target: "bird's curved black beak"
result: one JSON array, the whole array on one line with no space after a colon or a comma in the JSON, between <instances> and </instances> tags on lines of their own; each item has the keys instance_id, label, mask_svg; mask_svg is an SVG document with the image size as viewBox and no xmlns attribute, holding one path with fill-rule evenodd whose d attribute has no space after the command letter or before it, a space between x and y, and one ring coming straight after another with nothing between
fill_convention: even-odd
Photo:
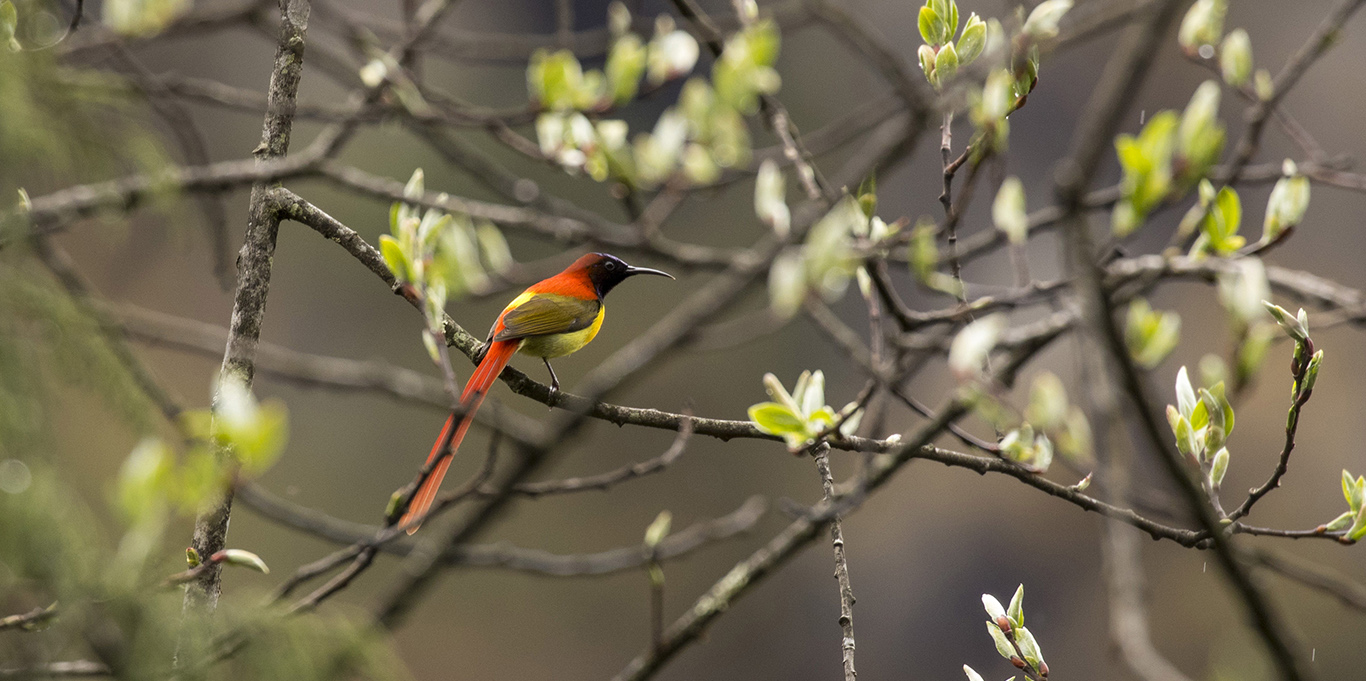
<instances>
[{"instance_id":1,"label":"bird's curved black beak","mask_svg":"<svg viewBox=\"0 0 1366 681\"><path fill-rule=\"evenodd\" d=\"M642 267L628 266L626 272L627 276L646 274L663 276L672 279L676 279L673 276L663 271L651 268Z\"/></svg>"}]
</instances>

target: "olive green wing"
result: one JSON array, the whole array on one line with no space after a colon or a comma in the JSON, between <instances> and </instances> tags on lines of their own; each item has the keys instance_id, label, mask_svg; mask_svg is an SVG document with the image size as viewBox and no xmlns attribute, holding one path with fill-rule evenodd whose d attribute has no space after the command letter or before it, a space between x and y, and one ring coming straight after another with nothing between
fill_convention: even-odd
<instances>
[{"instance_id":1,"label":"olive green wing","mask_svg":"<svg viewBox=\"0 0 1366 681\"><path fill-rule=\"evenodd\" d=\"M493 342L554 334L567 333L584 329L592 325L601 310L601 302L596 300L585 300L551 294L539 294L503 314L492 338Z\"/></svg>"}]
</instances>

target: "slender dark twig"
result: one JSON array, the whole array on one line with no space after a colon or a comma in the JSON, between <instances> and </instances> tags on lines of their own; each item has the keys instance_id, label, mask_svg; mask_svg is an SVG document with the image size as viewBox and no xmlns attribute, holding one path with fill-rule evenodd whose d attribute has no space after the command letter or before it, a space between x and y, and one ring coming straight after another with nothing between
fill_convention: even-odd
<instances>
[{"instance_id":1,"label":"slender dark twig","mask_svg":"<svg viewBox=\"0 0 1366 681\"><path fill-rule=\"evenodd\" d=\"M837 515L830 523L830 531L835 560L835 577L839 585L840 601L840 615L838 619L843 635L841 644L843 669L845 681L854 681L858 678L854 663L855 643L853 623L853 607L856 601L850 581L842 525ZM811 452L822 481L825 503L831 504L835 503L834 481L830 470L828 454L830 449L828 444L822 443Z\"/></svg>"}]
</instances>

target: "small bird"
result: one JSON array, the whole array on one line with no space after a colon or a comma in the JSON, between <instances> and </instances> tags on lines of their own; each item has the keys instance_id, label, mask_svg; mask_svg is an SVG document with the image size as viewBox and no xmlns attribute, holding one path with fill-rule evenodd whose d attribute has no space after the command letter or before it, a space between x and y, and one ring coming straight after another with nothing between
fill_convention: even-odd
<instances>
[{"instance_id":1,"label":"small bird","mask_svg":"<svg viewBox=\"0 0 1366 681\"><path fill-rule=\"evenodd\" d=\"M452 455L442 460L415 493L400 523L406 525L425 514L430 508L449 465L487 393L515 352L542 358L550 373L552 391L559 390L559 381L549 360L576 352L593 340L599 331L605 315L603 299L617 284L634 275L649 274L675 278L660 270L631 266L613 255L590 253L581 257L562 272L529 287L503 310L489 332L483 356L465 387L460 401L465 413L457 424L454 415L448 418L427 459L428 464L437 457L450 429L457 428L448 445ZM408 534L415 533L419 525L415 523L407 527Z\"/></svg>"}]
</instances>

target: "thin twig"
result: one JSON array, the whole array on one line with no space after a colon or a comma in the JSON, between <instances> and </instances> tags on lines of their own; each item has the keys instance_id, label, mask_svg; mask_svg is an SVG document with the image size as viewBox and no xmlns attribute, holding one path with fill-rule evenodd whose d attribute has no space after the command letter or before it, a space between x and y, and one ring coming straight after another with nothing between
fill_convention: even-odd
<instances>
[{"instance_id":1,"label":"thin twig","mask_svg":"<svg viewBox=\"0 0 1366 681\"><path fill-rule=\"evenodd\" d=\"M837 514L829 524L835 563L834 575L838 582L841 603L839 621L843 635L841 646L845 681L856 681L857 675L854 664L855 642L853 624L853 606L856 601L850 581L841 520ZM813 449L812 454L821 478L825 504L835 504L834 482L830 468L828 454L830 449L828 444L822 443Z\"/></svg>"}]
</instances>

